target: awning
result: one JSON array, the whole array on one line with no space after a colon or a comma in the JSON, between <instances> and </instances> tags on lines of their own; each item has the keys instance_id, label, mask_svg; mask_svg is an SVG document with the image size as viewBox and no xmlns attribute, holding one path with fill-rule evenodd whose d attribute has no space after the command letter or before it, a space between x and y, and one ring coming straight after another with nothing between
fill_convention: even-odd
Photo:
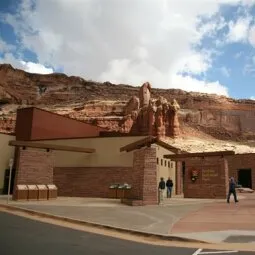
<instances>
[{"instance_id":1,"label":"awning","mask_svg":"<svg viewBox=\"0 0 255 255\"><path fill-rule=\"evenodd\" d=\"M41 143L37 143L25 141L9 141L9 145L12 146L21 147L40 148L40 149L66 151L74 152L87 153L92 153L96 151L95 149L91 148L86 148L69 146L52 144Z\"/></svg>"},{"instance_id":2,"label":"awning","mask_svg":"<svg viewBox=\"0 0 255 255\"><path fill-rule=\"evenodd\" d=\"M184 160L188 158L203 157L201 158L207 157L220 156L222 157L231 155L235 155L235 151L215 151L213 152L206 152L194 153L190 153L172 154L168 154L163 156L164 158L174 160L172 161L177 161Z\"/></svg>"}]
</instances>

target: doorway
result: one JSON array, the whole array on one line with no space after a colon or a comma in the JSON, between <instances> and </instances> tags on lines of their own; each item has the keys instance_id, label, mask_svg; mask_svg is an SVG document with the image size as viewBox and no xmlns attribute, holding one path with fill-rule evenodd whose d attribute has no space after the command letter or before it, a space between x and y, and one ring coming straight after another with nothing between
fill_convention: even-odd
<instances>
[{"instance_id":1,"label":"doorway","mask_svg":"<svg viewBox=\"0 0 255 255\"><path fill-rule=\"evenodd\" d=\"M249 188L252 189L252 176L251 169L239 169L238 172L238 184L245 188Z\"/></svg>"},{"instance_id":2,"label":"doorway","mask_svg":"<svg viewBox=\"0 0 255 255\"><path fill-rule=\"evenodd\" d=\"M5 170L4 181L3 194L8 194L8 189L10 174L10 169L7 169ZM14 193L13 192L14 183L15 179L15 167L12 171L11 181L10 190L10 194Z\"/></svg>"}]
</instances>

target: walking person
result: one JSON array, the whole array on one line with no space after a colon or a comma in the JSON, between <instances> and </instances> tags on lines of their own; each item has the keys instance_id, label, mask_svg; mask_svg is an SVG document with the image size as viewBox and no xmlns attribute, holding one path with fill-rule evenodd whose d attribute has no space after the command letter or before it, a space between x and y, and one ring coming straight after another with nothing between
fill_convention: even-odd
<instances>
[{"instance_id":1,"label":"walking person","mask_svg":"<svg viewBox=\"0 0 255 255\"><path fill-rule=\"evenodd\" d=\"M166 183L167 191L167 198L171 198L172 195L173 183L172 179L169 177Z\"/></svg>"},{"instance_id":2,"label":"walking person","mask_svg":"<svg viewBox=\"0 0 255 255\"><path fill-rule=\"evenodd\" d=\"M230 197L232 193L233 194L235 203L237 203L238 202L236 192L236 183L234 179L234 177L231 177L229 180L229 190L227 199L227 203L231 202L230 201Z\"/></svg>"},{"instance_id":3,"label":"walking person","mask_svg":"<svg viewBox=\"0 0 255 255\"><path fill-rule=\"evenodd\" d=\"M165 182L163 177L160 178L159 187L158 186L159 190L159 203L163 202L163 198L165 187Z\"/></svg>"}]
</instances>

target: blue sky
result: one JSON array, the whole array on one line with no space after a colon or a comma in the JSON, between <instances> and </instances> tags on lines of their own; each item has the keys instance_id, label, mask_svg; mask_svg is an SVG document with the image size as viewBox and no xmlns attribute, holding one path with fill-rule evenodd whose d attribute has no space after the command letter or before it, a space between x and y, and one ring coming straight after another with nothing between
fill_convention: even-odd
<instances>
[{"instance_id":1,"label":"blue sky","mask_svg":"<svg viewBox=\"0 0 255 255\"><path fill-rule=\"evenodd\" d=\"M63 72L69 75L76 75L88 79L140 86L144 81L149 81L153 87L164 88L177 88L186 90L225 95L236 98L255 99L255 0L144 0L137 1L133 0L22 0L0 0L0 63L10 63L15 67L31 72L42 73Z\"/></svg>"}]
</instances>

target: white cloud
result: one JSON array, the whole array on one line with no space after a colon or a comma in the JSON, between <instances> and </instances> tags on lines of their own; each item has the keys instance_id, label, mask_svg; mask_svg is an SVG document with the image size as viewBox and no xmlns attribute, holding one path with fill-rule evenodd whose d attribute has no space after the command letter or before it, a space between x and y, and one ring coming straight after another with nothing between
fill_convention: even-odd
<instances>
[{"instance_id":1,"label":"white cloud","mask_svg":"<svg viewBox=\"0 0 255 255\"><path fill-rule=\"evenodd\" d=\"M13 45L8 44L0 38L0 52L3 53L8 52L12 50L15 50L16 47Z\"/></svg>"},{"instance_id":2,"label":"white cloud","mask_svg":"<svg viewBox=\"0 0 255 255\"><path fill-rule=\"evenodd\" d=\"M224 75L225 77L229 77L230 75L230 69L227 68L223 66L223 67L220 68L220 70L223 76Z\"/></svg>"},{"instance_id":3,"label":"white cloud","mask_svg":"<svg viewBox=\"0 0 255 255\"><path fill-rule=\"evenodd\" d=\"M252 100L255 100L255 96L253 96L249 98Z\"/></svg>"},{"instance_id":4,"label":"white cloud","mask_svg":"<svg viewBox=\"0 0 255 255\"><path fill-rule=\"evenodd\" d=\"M21 63L23 66L24 70L31 73L35 73L46 74L53 73L54 70L52 68L48 68L43 65L42 65L38 63L29 62L21 61Z\"/></svg>"},{"instance_id":5,"label":"white cloud","mask_svg":"<svg viewBox=\"0 0 255 255\"><path fill-rule=\"evenodd\" d=\"M173 71L169 69L168 72L164 73L164 74L154 67L151 66L145 61L136 64L127 59L123 59L119 60L115 60L109 63L107 71L102 74L100 78L101 81L110 81L113 83L119 84L120 83L137 85L135 84L141 84L146 81L150 81L152 84L156 84L160 87L164 87L164 84L168 84L169 88L173 88L182 89L188 91L197 91L205 93L214 93L227 96L228 92L227 88L221 85L218 81L214 82L201 81L192 77L179 74L177 74ZM203 69L198 66L198 71Z\"/></svg>"},{"instance_id":6,"label":"white cloud","mask_svg":"<svg viewBox=\"0 0 255 255\"><path fill-rule=\"evenodd\" d=\"M250 28L249 33L248 39L250 44L254 47L255 47L255 25L254 25Z\"/></svg>"},{"instance_id":7,"label":"white cloud","mask_svg":"<svg viewBox=\"0 0 255 255\"><path fill-rule=\"evenodd\" d=\"M187 91L199 91L203 93L216 93L220 95L223 95L228 96L228 89L220 84L218 81L214 82L211 82L199 81L193 78L188 76L184 77L180 75L174 75L172 78L172 82L175 88L184 89Z\"/></svg>"},{"instance_id":8,"label":"white cloud","mask_svg":"<svg viewBox=\"0 0 255 255\"><path fill-rule=\"evenodd\" d=\"M177 71L182 72L184 72L192 74L198 74L205 73L211 66L211 56L210 52L199 52L201 53L195 52L190 52L190 55L187 55L185 59L181 59L179 62L181 63L176 62L179 64L177 70Z\"/></svg>"},{"instance_id":9,"label":"white cloud","mask_svg":"<svg viewBox=\"0 0 255 255\"><path fill-rule=\"evenodd\" d=\"M213 60L211 52L207 50L195 50L193 46L200 45L203 38L209 35L214 38L219 30L226 26L226 22L219 12L221 4L237 5L238 4L249 5L252 1L244 0L178 0L131 0L127 1L113 0L71 0L37 0L35 4L33 0L22 0L22 4L16 16L8 15L5 21L13 26L24 47L36 53L39 63L36 67L30 63L25 63L23 67L31 70L50 71L39 65L50 65L56 69L60 66L64 67L64 72L70 75L79 75L88 79L99 80L138 85L145 81L150 81L153 87L170 88L176 87L188 90L226 94L228 90L217 81L213 82L201 81L191 77L195 75L205 74L211 68ZM231 26L232 30L230 38L239 39L244 38L245 30L244 25L238 23ZM201 17L206 17L208 21L201 23ZM179 74L185 72L190 76L186 76Z\"/></svg>"},{"instance_id":10,"label":"white cloud","mask_svg":"<svg viewBox=\"0 0 255 255\"><path fill-rule=\"evenodd\" d=\"M24 70L28 72L33 73L46 74L53 73L54 70L52 68L48 68L41 64L40 63L26 62L22 60L15 58L12 53L8 52L7 54L6 52L2 58L0 58L0 63L6 63L10 64L15 68L23 69Z\"/></svg>"},{"instance_id":11,"label":"white cloud","mask_svg":"<svg viewBox=\"0 0 255 255\"><path fill-rule=\"evenodd\" d=\"M227 37L227 41L230 42L246 42L249 32L249 28L252 18L250 17L240 17L236 22L230 21L229 24L229 32Z\"/></svg>"}]
</instances>

